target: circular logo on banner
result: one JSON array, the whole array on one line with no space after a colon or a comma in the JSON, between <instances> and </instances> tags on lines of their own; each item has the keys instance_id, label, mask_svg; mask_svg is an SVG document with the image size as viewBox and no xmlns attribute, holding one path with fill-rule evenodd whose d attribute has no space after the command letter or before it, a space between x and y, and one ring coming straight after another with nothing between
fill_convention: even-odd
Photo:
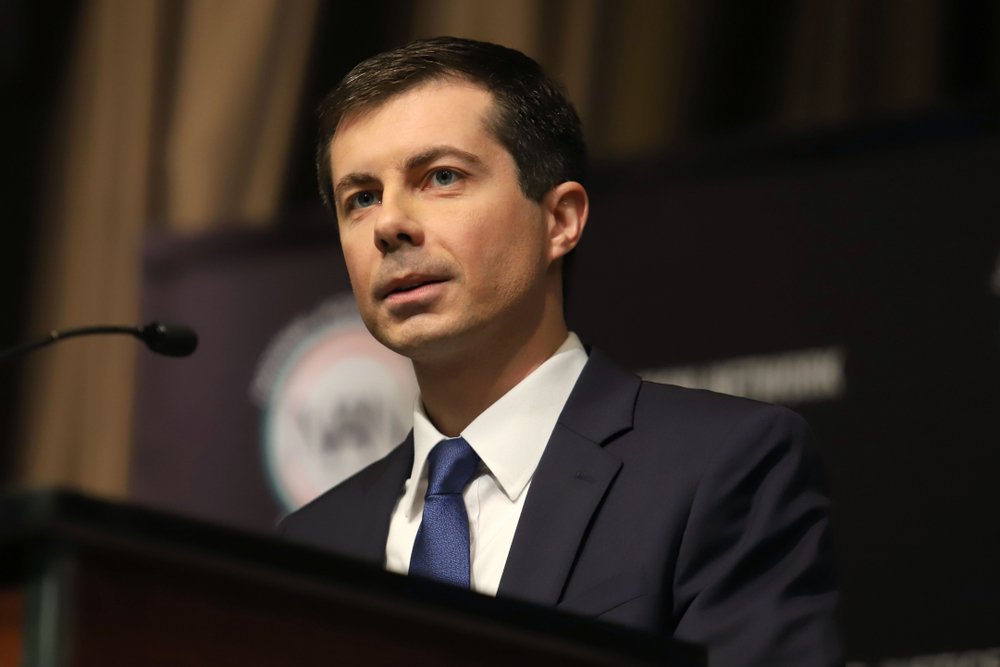
<instances>
[{"instance_id":1,"label":"circular logo on banner","mask_svg":"<svg viewBox=\"0 0 1000 667\"><path fill-rule=\"evenodd\" d=\"M258 366L250 393L263 411L261 433L266 473L277 496L285 507L294 510L392 450L412 427L412 411L417 389L410 361L384 347L371 336L363 324L351 294L334 297L306 315L295 319L273 339Z\"/></svg>"}]
</instances>

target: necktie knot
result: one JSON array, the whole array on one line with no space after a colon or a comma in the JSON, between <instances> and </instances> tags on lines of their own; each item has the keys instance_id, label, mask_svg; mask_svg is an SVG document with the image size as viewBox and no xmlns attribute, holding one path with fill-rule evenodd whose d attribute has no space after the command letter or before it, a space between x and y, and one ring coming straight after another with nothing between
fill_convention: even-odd
<instances>
[{"instance_id":1,"label":"necktie knot","mask_svg":"<svg viewBox=\"0 0 1000 667\"><path fill-rule=\"evenodd\" d=\"M432 449L428 457L428 484L427 495L461 494L475 474L479 459L475 452L464 438L459 437L442 440Z\"/></svg>"}]
</instances>

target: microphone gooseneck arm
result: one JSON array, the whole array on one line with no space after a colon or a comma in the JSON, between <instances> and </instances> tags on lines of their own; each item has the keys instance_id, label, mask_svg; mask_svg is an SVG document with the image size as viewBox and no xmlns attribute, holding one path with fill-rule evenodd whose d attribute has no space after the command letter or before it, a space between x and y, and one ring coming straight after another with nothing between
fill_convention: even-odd
<instances>
[{"instance_id":1,"label":"microphone gooseneck arm","mask_svg":"<svg viewBox=\"0 0 1000 667\"><path fill-rule=\"evenodd\" d=\"M157 353L177 357L189 356L196 348L198 340L195 332L187 326L152 322L146 325L106 325L86 326L63 330L54 330L40 339L5 350L0 353L0 363L69 338L93 335L130 335L143 341L149 349Z\"/></svg>"}]
</instances>

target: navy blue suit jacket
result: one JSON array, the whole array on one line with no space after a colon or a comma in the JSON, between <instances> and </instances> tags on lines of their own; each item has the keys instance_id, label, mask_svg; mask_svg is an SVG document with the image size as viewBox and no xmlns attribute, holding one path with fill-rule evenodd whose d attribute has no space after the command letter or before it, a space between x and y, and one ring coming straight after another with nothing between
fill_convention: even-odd
<instances>
[{"instance_id":1,"label":"navy blue suit jacket","mask_svg":"<svg viewBox=\"0 0 1000 667\"><path fill-rule=\"evenodd\" d=\"M497 593L709 646L710 665L823 666L841 663L835 620L836 589L828 526L828 502L816 453L808 446L808 428L800 417L783 408L707 392L643 382L594 350L558 421L534 475ZM286 518L281 529L287 538L382 565L390 515L413 465L412 435L390 454Z\"/></svg>"}]
</instances>

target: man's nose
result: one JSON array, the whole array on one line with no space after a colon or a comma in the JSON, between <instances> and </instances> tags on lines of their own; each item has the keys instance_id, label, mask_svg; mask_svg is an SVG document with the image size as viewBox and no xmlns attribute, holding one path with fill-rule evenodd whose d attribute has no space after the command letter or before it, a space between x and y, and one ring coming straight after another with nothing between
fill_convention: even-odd
<instances>
[{"instance_id":1,"label":"man's nose","mask_svg":"<svg viewBox=\"0 0 1000 667\"><path fill-rule=\"evenodd\" d=\"M419 246L423 244L423 230L413 213L412 208L404 195L388 193L384 191L382 200L374 227L374 242L379 251L383 254L389 253L399 249L404 246Z\"/></svg>"}]
</instances>

